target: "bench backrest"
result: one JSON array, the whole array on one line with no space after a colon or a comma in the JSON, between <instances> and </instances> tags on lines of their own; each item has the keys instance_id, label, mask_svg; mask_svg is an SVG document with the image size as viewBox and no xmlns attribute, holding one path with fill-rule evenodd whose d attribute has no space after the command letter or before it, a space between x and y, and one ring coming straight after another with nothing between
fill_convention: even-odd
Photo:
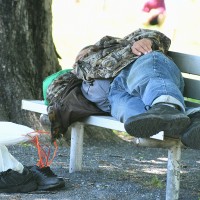
<instances>
[{"instance_id":1,"label":"bench backrest","mask_svg":"<svg viewBox=\"0 0 200 200\"><path fill-rule=\"evenodd\" d=\"M200 56L192 55L181 53L170 51L169 50L168 54L174 61L180 69L183 74L184 79L185 83L184 95L185 99L186 105L189 106L195 107L200 106Z\"/></svg>"}]
</instances>

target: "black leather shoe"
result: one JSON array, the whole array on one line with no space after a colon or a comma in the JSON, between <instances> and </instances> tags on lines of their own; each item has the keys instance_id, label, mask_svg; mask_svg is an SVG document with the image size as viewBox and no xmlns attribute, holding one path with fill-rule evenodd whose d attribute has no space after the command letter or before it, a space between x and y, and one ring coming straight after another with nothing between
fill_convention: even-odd
<instances>
[{"instance_id":1,"label":"black leather shoe","mask_svg":"<svg viewBox=\"0 0 200 200\"><path fill-rule=\"evenodd\" d=\"M65 182L64 182L63 178L59 177L57 177L50 168L51 167L45 167L41 168L37 166L31 166L30 169L33 173L38 186L38 190L48 190L61 188L65 186Z\"/></svg>"},{"instance_id":2,"label":"black leather shoe","mask_svg":"<svg viewBox=\"0 0 200 200\"><path fill-rule=\"evenodd\" d=\"M25 166L22 173L20 173L11 169L9 169L6 171L0 173L0 192L12 193L21 192L19 193L24 193L31 192L37 189L37 184L34 178L33 173L27 168Z\"/></svg>"},{"instance_id":3,"label":"black leather shoe","mask_svg":"<svg viewBox=\"0 0 200 200\"><path fill-rule=\"evenodd\" d=\"M161 131L164 131L164 134L177 137L180 134L189 126L190 122L190 120L188 116L177 109L169 106L160 104L155 104L157 105L152 106L147 112L136 116L131 117L125 122L124 127L125 125L125 130L131 135L136 136L134 137L148 138L153 135L156 134Z\"/></svg>"},{"instance_id":4,"label":"black leather shoe","mask_svg":"<svg viewBox=\"0 0 200 200\"><path fill-rule=\"evenodd\" d=\"M188 127L186 131L185 130L181 138L182 143L187 147L191 148L192 149L200 149L200 112L196 112L196 113L188 115L190 117L191 123L189 127Z\"/></svg>"}]
</instances>

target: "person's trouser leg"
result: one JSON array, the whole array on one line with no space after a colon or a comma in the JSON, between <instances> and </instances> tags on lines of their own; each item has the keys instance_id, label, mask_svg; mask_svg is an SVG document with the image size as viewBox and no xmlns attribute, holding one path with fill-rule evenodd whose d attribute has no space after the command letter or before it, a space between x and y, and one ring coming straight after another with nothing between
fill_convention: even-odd
<instances>
[{"instance_id":1,"label":"person's trouser leg","mask_svg":"<svg viewBox=\"0 0 200 200\"><path fill-rule=\"evenodd\" d=\"M129 93L135 96L139 96L141 98L145 105L152 105L153 101L162 96L169 96L173 97L179 101L184 106L184 99L182 93L184 88L184 84L182 76L180 71L173 61L166 56L160 52L155 52L155 51L142 56L137 60L133 63L128 75L125 89Z\"/></svg>"},{"instance_id":2,"label":"person's trouser leg","mask_svg":"<svg viewBox=\"0 0 200 200\"><path fill-rule=\"evenodd\" d=\"M174 63L174 62L161 53L159 52L154 52L144 55L139 58L133 63L128 66L120 72L120 73L113 81L110 88L109 99L111 106L111 114L116 118L121 120L122 119L126 120L128 118L126 115L130 116L130 115L134 116L139 114L145 112L145 106L151 106L153 102L160 98L160 100L155 103L166 102L168 98L168 103L175 103L180 105L184 110L184 99L182 93L184 87L184 83L180 71ZM173 101L176 100L176 102Z\"/></svg>"},{"instance_id":3,"label":"person's trouser leg","mask_svg":"<svg viewBox=\"0 0 200 200\"><path fill-rule=\"evenodd\" d=\"M141 97L130 95L127 91L126 77L128 76L131 66L128 66L120 72L120 73L113 81L111 85L109 94L108 98L111 106L111 115L120 121L124 123L129 117L140 114L144 112L145 112L145 105L140 98Z\"/></svg>"},{"instance_id":4,"label":"person's trouser leg","mask_svg":"<svg viewBox=\"0 0 200 200\"><path fill-rule=\"evenodd\" d=\"M114 79L110 89L109 98L111 105L111 115L125 123L129 116L138 116L145 112L146 115L145 107L151 106L154 102L159 103L168 103L177 105L184 110L184 99L182 93L184 85L183 79L181 75L180 71L176 65L166 56L159 52L151 52L151 53L144 55L139 58L132 64L127 67L121 71L119 75ZM137 135L142 135L143 128L146 127L146 134L144 134L145 137L152 135L154 131L159 131L163 128L166 132L172 125L173 133L179 129L181 131L187 126L189 122L189 118L182 113L172 110L170 112L166 112L162 113L162 117L150 114L151 117L147 116L148 120L139 119L141 123L137 123L138 128L133 131L131 127L130 131ZM129 103L131 98L133 104ZM149 125L152 129L148 129ZM172 112L173 116L171 117ZM163 110L163 106L161 110ZM125 126L126 129L126 123Z\"/></svg>"},{"instance_id":5,"label":"person's trouser leg","mask_svg":"<svg viewBox=\"0 0 200 200\"><path fill-rule=\"evenodd\" d=\"M22 173L24 168L22 164L10 154L6 146L4 145L0 145L0 172L7 171L9 169L11 169L20 173Z\"/></svg>"}]
</instances>

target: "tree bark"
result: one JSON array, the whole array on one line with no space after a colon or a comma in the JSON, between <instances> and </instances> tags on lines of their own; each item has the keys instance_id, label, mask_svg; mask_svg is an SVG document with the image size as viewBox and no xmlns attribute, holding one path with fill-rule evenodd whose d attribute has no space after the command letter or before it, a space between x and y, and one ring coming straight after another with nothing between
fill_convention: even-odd
<instances>
[{"instance_id":1,"label":"tree bark","mask_svg":"<svg viewBox=\"0 0 200 200\"><path fill-rule=\"evenodd\" d=\"M55 48L52 37L52 15L51 8L52 0L0 0L0 80L0 121L9 121L30 126L31 127L40 125L39 121L39 117L35 114L21 109L21 99L42 99L42 83L45 77L61 69L60 65L59 65Z\"/></svg>"}]
</instances>

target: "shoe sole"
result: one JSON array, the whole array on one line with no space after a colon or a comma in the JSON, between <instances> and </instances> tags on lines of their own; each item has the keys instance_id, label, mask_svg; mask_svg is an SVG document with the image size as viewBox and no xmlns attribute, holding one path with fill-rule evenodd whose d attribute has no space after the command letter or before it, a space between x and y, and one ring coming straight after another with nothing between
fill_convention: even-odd
<instances>
[{"instance_id":1,"label":"shoe sole","mask_svg":"<svg viewBox=\"0 0 200 200\"><path fill-rule=\"evenodd\" d=\"M192 149L200 149L200 126L198 127L189 128L183 135L181 139L182 143L187 147L191 148Z\"/></svg>"},{"instance_id":2,"label":"shoe sole","mask_svg":"<svg viewBox=\"0 0 200 200\"><path fill-rule=\"evenodd\" d=\"M62 183L51 185L38 185L38 190L51 190L60 188L65 187L65 182L62 182Z\"/></svg>"},{"instance_id":3,"label":"shoe sole","mask_svg":"<svg viewBox=\"0 0 200 200\"><path fill-rule=\"evenodd\" d=\"M156 134L161 131L164 131L164 134L174 136L178 136L188 127L190 123L190 118L183 114L173 115L166 114L162 116L160 116L152 114L144 114L146 115L141 115L134 117L130 118L130 120L125 123L125 130L131 135L137 137L145 138L149 138L151 136Z\"/></svg>"}]
</instances>

